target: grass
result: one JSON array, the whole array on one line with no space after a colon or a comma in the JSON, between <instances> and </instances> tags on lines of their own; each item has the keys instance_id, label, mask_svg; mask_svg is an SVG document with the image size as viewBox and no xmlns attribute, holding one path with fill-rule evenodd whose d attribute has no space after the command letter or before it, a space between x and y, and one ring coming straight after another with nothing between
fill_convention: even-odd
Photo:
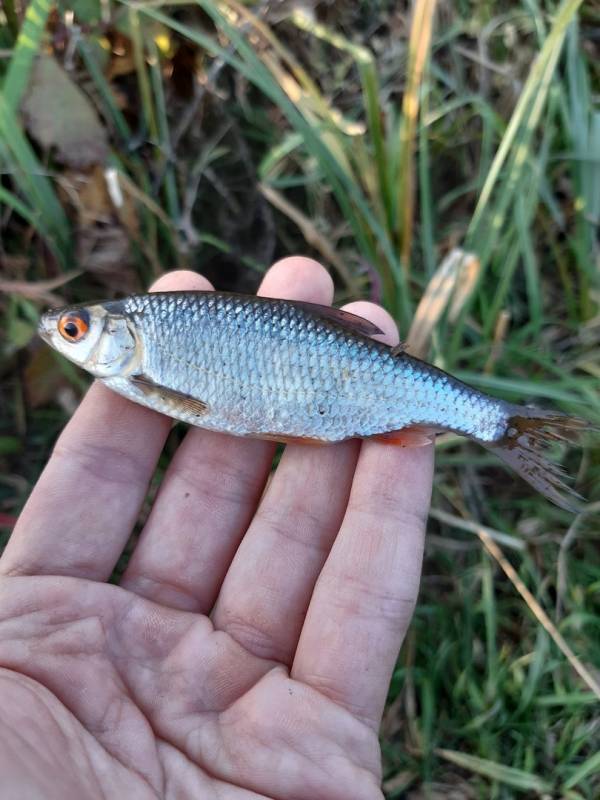
<instances>
[{"instance_id":1,"label":"grass","mask_svg":"<svg viewBox=\"0 0 600 800\"><path fill-rule=\"evenodd\" d=\"M2 372L0 432L0 522L6 535L83 385L81 375L36 346L34 322L50 291L72 302L143 287L162 267L186 264L205 272L219 287L250 291L269 262L291 251L311 253L328 264L336 278L339 301L365 295L384 302L415 349L479 387L511 400L538 401L600 422L599 308L600 126L597 10L581 2L437 5L431 0L416 0L410 9L387 1L319 7L316 17L297 10L279 18L260 5L234 1L111 3L106 21L92 0L78 4L73 26L61 7L48 27L50 5L34 0L23 18L14 2L5 3L0 45L12 55L0 63L0 143ZM598 687L600 596L597 515L574 519L513 479L488 455L450 436L438 448L436 482L420 602L393 679L382 734L386 791L389 797L535 797L596 798L600 793ZM110 137L110 201L102 168L81 177L40 149L23 128L18 113L36 52L51 50L86 93ZM581 492L599 502L600 452L591 445L562 455Z\"/></svg>"}]
</instances>

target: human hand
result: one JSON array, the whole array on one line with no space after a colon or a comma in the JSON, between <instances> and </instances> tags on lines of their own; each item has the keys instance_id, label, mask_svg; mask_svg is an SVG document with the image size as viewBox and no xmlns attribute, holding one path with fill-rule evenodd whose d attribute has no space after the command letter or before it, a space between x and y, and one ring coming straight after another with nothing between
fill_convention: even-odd
<instances>
[{"instance_id":1,"label":"human hand","mask_svg":"<svg viewBox=\"0 0 600 800\"><path fill-rule=\"evenodd\" d=\"M373 800L381 798L378 728L395 659L411 617L418 591L425 524L431 490L433 447L406 449L370 441L318 447L289 444L267 486L275 445L191 428L170 463L149 517L119 586L106 583L131 533L172 421L131 403L96 382L65 429L20 518L0 564L0 773L5 798L218 798L222 800ZM332 302L332 282L325 270L310 259L293 258L277 263L262 281L261 294L324 303ZM383 309L363 301L349 307L383 329L390 344L398 340L394 323ZM206 279L186 271L163 276L154 289L209 289Z\"/></svg>"}]
</instances>

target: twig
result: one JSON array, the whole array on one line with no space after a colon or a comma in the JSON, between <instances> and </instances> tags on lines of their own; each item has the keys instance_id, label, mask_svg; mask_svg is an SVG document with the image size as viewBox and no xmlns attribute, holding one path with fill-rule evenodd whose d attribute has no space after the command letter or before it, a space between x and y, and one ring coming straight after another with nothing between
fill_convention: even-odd
<instances>
[{"instance_id":1,"label":"twig","mask_svg":"<svg viewBox=\"0 0 600 800\"><path fill-rule=\"evenodd\" d=\"M536 618L548 633L558 647L568 660L573 668L600 701L600 684L575 654L556 627L552 622L545 611L522 580L512 565L506 558L499 547L493 540L484 527L478 526L477 534L487 550L498 563L526 603Z\"/></svg>"},{"instance_id":2,"label":"twig","mask_svg":"<svg viewBox=\"0 0 600 800\"><path fill-rule=\"evenodd\" d=\"M173 132L171 139L171 148L174 153L180 142L195 118L203 98L225 65L225 60L221 57L216 57L202 84L194 83L194 96L191 103L187 106L179 122ZM227 51L234 52L234 47L230 46Z\"/></svg>"},{"instance_id":3,"label":"twig","mask_svg":"<svg viewBox=\"0 0 600 800\"><path fill-rule=\"evenodd\" d=\"M32 300L41 300L57 306L61 305L63 302L62 298L51 291L73 280L82 274L82 270L73 270L52 279L31 282L20 280L0 280L0 292L8 294L17 294Z\"/></svg>"},{"instance_id":4,"label":"twig","mask_svg":"<svg viewBox=\"0 0 600 800\"><path fill-rule=\"evenodd\" d=\"M525 544L522 540L492 528L483 526L478 523L464 519L441 510L442 509L431 508L430 514L433 518L454 527L479 535L481 531L485 531L488 536L493 540L497 541L514 550L525 551Z\"/></svg>"},{"instance_id":5,"label":"twig","mask_svg":"<svg viewBox=\"0 0 600 800\"><path fill-rule=\"evenodd\" d=\"M353 287L353 278L347 266L334 249L330 242L317 229L313 222L296 207L287 201L283 195L272 187L262 182L259 185L259 190L269 202L297 225L307 243L319 251L324 258L334 266L348 287Z\"/></svg>"}]
</instances>

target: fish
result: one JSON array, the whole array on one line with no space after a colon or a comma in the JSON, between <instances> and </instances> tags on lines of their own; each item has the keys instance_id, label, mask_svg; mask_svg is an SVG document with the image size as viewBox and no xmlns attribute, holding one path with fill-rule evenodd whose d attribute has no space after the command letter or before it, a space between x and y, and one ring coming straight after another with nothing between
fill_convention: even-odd
<instances>
[{"instance_id":1,"label":"fish","mask_svg":"<svg viewBox=\"0 0 600 800\"><path fill-rule=\"evenodd\" d=\"M430 442L438 433L450 431L475 441L492 452L553 503L572 512L581 511L583 499L565 482L566 474L548 455L554 442L576 442L580 433L593 427L584 420L554 411L509 403L478 390L430 364L410 355L402 345L392 347L372 337L383 333L370 321L337 308L290 300L268 298L217 291L180 291L152 293L49 311L40 318L39 333L57 351L122 396L191 425L236 436L325 444L356 438L381 440L399 446L418 446Z\"/></svg>"}]
</instances>

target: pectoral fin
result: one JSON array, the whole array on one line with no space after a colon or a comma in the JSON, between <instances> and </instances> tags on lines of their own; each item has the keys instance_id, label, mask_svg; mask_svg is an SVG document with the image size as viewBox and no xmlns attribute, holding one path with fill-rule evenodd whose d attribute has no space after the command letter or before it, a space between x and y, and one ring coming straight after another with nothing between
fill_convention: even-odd
<instances>
[{"instance_id":1,"label":"pectoral fin","mask_svg":"<svg viewBox=\"0 0 600 800\"><path fill-rule=\"evenodd\" d=\"M174 409L185 411L195 416L199 417L208 413L208 408L207 404L200 400L183 393L158 384L144 374L140 374L132 377L130 380L136 386L148 397L154 397L172 405Z\"/></svg>"}]
</instances>

